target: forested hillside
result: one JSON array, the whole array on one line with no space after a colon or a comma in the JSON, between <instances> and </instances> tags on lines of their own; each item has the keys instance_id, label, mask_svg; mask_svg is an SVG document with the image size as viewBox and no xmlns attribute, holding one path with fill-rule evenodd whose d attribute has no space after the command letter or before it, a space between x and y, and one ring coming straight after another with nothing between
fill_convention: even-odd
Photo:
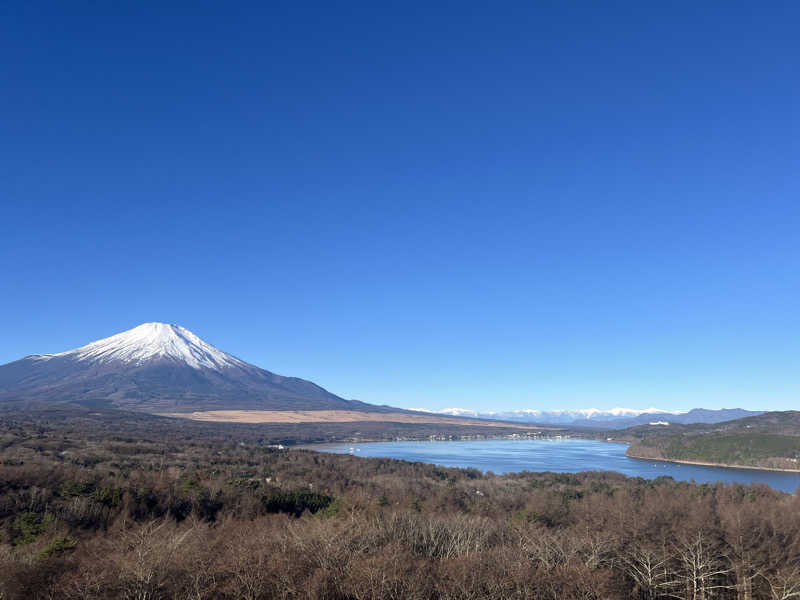
<instances>
[{"instance_id":1,"label":"forested hillside","mask_svg":"<svg viewBox=\"0 0 800 600\"><path fill-rule=\"evenodd\" d=\"M256 426L203 424L152 418L114 423L98 417L48 413L41 415L0 415L0 596L3 600L59 598L216 599L439 599L704 598L788 598L800 591L800 499L762 486L686 484L664 478L648 482L611 473L498 475L385 459L369 459L273 447Z\"/></svg>"},{"instance_id":2,"label":"forested hillside","mask_svg":"<svg viewBox=\"0 0 800 600\"><path fill-rule=\"evenodd\" d=\"M629 456L669 460L711 463L752 467L798 470L800 466L800 412L795 411L765 413L761 415L710 425L701 424L678 426L648 426L633 428L624 432L623 437L629 439L632 443L628 451Z\"/></svg>"}]
</instances>

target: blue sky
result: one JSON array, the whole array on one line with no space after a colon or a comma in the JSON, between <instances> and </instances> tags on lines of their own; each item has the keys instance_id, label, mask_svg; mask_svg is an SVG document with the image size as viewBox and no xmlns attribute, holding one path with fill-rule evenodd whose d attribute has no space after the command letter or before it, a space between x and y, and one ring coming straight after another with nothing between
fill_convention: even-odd
<instances>
[{"instance_id":1,"label":"blue sky","mask_svg":"<svg viewBox=\"0 0 800 600\"><path fill-rule=\"evenodd\" d=\"M800 173L798 4L729 2L329 3L73 3L5 4L0 21L0 198L0 363L31 353L62 351L152 320L179 323L223 349L273 371L309 378L345 397L392 405L489 409L607 407L614 406L800 408Z\"/></svg>"}]
</instances>

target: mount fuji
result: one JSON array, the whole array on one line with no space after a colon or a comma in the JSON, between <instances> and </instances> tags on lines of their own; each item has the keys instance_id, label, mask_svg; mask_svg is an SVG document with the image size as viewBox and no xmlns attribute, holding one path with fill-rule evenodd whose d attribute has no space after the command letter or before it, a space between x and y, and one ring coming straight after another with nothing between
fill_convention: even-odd
<instances>
[{"instance_id":1,"label":"mount fuji","mask_svg":"<svg viewBox=\"0 0 800 600\"><path fill-rule=\"evenodd\" d=\"M0 403L51 403L72 402L90 406L118 408L151 412L211 410L359 410L380 411L384 408L338 397L312 382L297 378L281 376L248 363L216 348L181 326L161 323L146 323L132 329L63 353L34 355L0 366Z\"/></svg>"}]
</instances>

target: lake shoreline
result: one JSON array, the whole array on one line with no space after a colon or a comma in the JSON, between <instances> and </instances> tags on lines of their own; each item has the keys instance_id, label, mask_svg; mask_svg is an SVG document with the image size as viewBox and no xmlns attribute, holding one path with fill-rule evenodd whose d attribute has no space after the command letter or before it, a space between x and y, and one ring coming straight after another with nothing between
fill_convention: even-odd
<instances>
[{"instance_id":1,"label":"lake shoreline","mask_svg":"<svg viewBox=\"0 0 800 600\"><path fill-rule=\"evenodd\" d=\"M655 461L676 464L724 468L729 469L740 469L758 471L767 471L800 474L800 469L789 469L770 467L766 467L695 461L637 456L626 451L625 456L632 459ZM348 443L353 445L364 444L395 442L400 440L376 440L361 440L357 442L323 442L291 446L292 448L316 451L327 446L340 446ZM621 440L586 438L574 436L563 438L543 438L552 440L561 439L596 441L607 443L624 444L630 446L630 442ZM493 436L470 441L491 441L495 440L518 441L523 441L527 438L510 439L503 436ZM462 440L401 440L403 441L442 443Z\"/></svg>"},{"instance_id":2,"label":"lake shoreline","mask_svg":"<svg viewBox=\"0 0 800 600\"><path fill-rule=\"evenodd\" d=\"M349 444L354 446L360 444L388 443L407 442L421 442L440 443L464 441L474 442L505 441L515 441L550 440L554 441L565 440L576 440L593 441L607 443L629 445L631 443L623 440L609 439L601 439L588 437L574 436L550 437L544 436L540 438L529 438L525 437L511 438L501 435L496 436L488 436L479 438L459 439L408 439L398 440L376 439L363 439L356 441L335 441L313 442L294 445L287 445L287 448L310 450L316 450L321 447L330 446L339 446Z\"/></svg>"},{"instance_id":3,"label":"lake shoreline","mask_svg":"<svg viewBox=\"0 0 800 600\"><path fill-rule=\"evenodd\" d=\"M648 460L680 464L715 467L764 471L768 471L792 473L800 473L800 469L784 469L780 468L730 464L696 461L680 460L676 459L658 458L638 456L626 453L626 457L642 460Z\"/></svg>"},{"instance_id":4,"label":"lake shoreline","mask_svg":"<svg viewBox=\"0 0 800 600\"><path fill-rule=\"evenodd\" d=\"M800 471L760 468L742 468L735 465L692 464L688 461L657 460L627 455L628 443L622 440L571 438L530 440L520 439L424 440L384 441L371 443L364 440L313 445L303 445L308 451L337 453L366 458L385 458L457 468L473 468L485 473L491 472L497 475L527 471L542 472L576 473L586 471L602 471L619 473L627 477L642 477L646 479L668 476L678 481L713 484L717 482L746 484L763 483L784 493L794 494L800 484Z\"/></svg>"}]
</instances>

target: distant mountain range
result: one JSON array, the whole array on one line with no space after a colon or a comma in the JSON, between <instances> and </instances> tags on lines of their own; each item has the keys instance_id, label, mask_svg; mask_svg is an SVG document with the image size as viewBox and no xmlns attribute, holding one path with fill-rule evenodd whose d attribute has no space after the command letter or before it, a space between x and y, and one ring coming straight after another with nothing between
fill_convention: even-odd
<instances>
[{"instance_id":1,"label":"distant mountain range","mask_svg":"<svg viewBox=\"0 0 800 600\"><path fill-rule=\"evenodd\" d=\"M604 409L546 410L528 409L512 411L498 411L484 412L459 408L449 408L436 411L415 408L411 410L485 419L575 427L588 427L610 429L622 429L638 425L672 423L679 424L702 423L716 423L761 414L765 411L751 411L738 408L717 410L697 408L687 411L671 411L655 408L640 409L622 408Z\"/></svg>"},{"instance_id":2,"label":"distant mountain range","mask_svg":"<svg viewBox=\"0 0 800 600\"><path fill-rule=\"evenodd\" d=\"M130 330L63 353L34 355L0 366L0 403L50 403L73 402L91 406L103 406L151 412L213 410L358 410L381 411L389 409L342 398L307 380L278 375L248 363L216 348L183 327L162 323L146 323Z\"/></svg>"}]
</instances>

